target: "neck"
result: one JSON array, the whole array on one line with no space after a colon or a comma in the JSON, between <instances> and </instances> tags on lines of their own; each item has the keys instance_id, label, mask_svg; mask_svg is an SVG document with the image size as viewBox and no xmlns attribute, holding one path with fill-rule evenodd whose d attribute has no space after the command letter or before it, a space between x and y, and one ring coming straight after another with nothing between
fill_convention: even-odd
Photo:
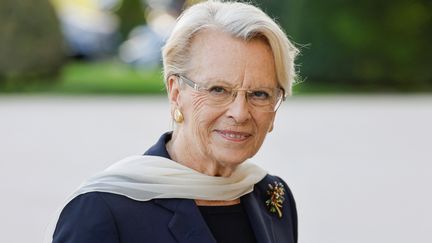
<instances>
[{"instance_id":1,"label":"neck","mask_svg":"<svg viewBox=\"0 0 432 243\"><path fill-rule=\"evenodd\" d=\"M171 140L166 144L166 148L172 160L199 172L211 176L228 177L232 174L236 167L237 166L226 166L219 162L205 157L201 151L197 151L187 145L193 144L188 142L180 136L175 131L173 135Z\"/></svg>"},{"instance_id":2,"label":"neck","mask_svg":"<svg viewBox=\"0 0 432 243\"><path fill-rule=\"evenodd\" d=\"M196 199L195 201L196 205L201 206L228 206L235 205L240 203L240 198L237 199L228 201L212 200L202 200Z\"/></svg>"}]
</instances>

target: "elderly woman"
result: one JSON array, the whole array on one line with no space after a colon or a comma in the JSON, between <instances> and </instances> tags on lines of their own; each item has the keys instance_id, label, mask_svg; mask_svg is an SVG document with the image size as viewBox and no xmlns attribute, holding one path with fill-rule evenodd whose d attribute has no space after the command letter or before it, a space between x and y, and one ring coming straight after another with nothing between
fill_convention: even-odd
<instances>
[{"instance_id":1,"label":"elderly woman","mask_svg":"<svg viewBox=\"0 0 432 243\"><path fill-rule=\"evenodd\" d=\"M174 131L163 134L159 141L142 156L131 156L117 163L86 181L72 196L62 211L49 241L57 243L133 243L137 242L164 243L178 242L187 243L267 242L288 243L297 242L297 217L294 199L287 185L278 177L270 175L257 166L245 161L255 155L261 146L267 133L272 131L276 112L281 103L290 92L294 74L294 59L297 51L277 24L262 11L251 5L243 3L209 1L192 6L181 15L163 50L164 73L172 115L175 125Z\"/></svg>"}]
</instances>

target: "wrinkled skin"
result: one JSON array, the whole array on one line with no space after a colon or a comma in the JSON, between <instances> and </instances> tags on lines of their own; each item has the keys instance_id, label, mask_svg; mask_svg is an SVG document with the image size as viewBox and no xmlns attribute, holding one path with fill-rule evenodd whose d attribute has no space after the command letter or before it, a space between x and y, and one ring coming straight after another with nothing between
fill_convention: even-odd
<instances>
[{"instance_id":1,"label":"wrinkled skin","mask_svg":"<svg viewBox=\"0 0 432 243\"><path fill-rule=\"evenodd\" d=\"M172 111L177 108L183 113L184 121L176 126L172 139L167 145L168 152L174 160L202 173L214 176L229 176L237 166L257 153L263 142L267 133L272 130L275 112L267 112L257 111L248 104L244 92L240 91L233 102L223 107L215 107L207 104L206 95L186 85L180 86L176 76L171 76L168 80L169 95ZM193 38L191 48L191 56L189 66L189 72L184 75L195 82L201 84L213 84L223 82L232 87L243 89L262 87L276 88L277 84L273 56L271 50L265 41L258 39L247 42L234 38L229 35L218 30L204 30Z\"/></svg>"}]
</instances>

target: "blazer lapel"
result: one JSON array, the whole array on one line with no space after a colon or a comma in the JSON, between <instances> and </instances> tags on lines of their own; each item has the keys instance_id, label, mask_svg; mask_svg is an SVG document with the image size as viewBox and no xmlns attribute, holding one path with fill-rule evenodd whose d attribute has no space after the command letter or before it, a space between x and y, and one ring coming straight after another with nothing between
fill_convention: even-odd
<instances>
[{"instance_id":1,"label":"blazer lapel","mask_svg":"<svg viewBox=\"0 0 432 243\"><path fill-rule=\"evenodd\" d=\"M173 215L168 225L168 227L179 243L217 243L212 234L210 230L204 220L198 208L193 200L187 199L155 199L154 202L167 209L173 212Z\"/></svg>"},{"instance_id":2,"label":"blazer lapel","mask_svg":"<svg viewBox=\"0 0 432 243\"><path fill-rule=\"evenodd\" d=\"M257 243L276 243L274 235L273 219L269 214L267 209L265 208L264 201L259 200L258 194L257 196L254 192L244 195L241 199L248 216L251 226L256 238Z\"/></svg>"}]
</instances>

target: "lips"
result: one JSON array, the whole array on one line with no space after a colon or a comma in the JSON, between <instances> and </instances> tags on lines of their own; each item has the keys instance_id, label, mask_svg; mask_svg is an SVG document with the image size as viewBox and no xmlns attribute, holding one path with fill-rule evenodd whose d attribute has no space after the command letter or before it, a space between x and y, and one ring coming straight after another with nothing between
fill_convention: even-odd
<instances>
[{"instance_id":1,"label":"lips","mask_svg":"<svg viewBox=\"0 0 432 243\"><path fill-rule=\"evenodd\" d=\"M216 132L222 136L224 138L231 141L239 142L247 140L251 135L250 133L233 131L227 130L216 130Z\"/></svg>"}]
</instances>

